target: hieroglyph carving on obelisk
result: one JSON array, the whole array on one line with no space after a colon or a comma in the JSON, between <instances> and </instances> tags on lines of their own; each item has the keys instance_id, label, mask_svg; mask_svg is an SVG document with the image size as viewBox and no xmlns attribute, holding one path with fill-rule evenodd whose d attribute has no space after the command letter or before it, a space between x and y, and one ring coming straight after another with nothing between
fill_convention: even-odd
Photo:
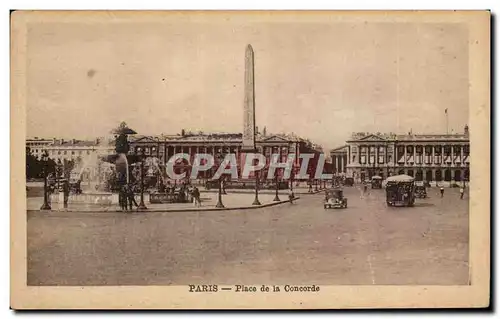
<instances>
[{"instance_id":1,"label":"hieroglyph carving on obelisk","mask_svg":"<svg viewBox=\"0 0 500 319\"><path fill-rule=\"evenodd\" d=\"M245 59L245 73L244 96L244 118L242 144L242 151L255 151L256 148L255 143L255 93L254 70L254 54L252 46L250 44L246 46Z\"/></svg>"}]
</instances>

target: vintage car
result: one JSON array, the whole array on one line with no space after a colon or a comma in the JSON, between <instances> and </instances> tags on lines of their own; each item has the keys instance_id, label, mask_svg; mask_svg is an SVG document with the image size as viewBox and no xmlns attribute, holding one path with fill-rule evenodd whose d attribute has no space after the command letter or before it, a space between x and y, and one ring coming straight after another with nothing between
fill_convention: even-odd
<instances>
[{"instance_id":1,"label":"vintage car","mask_svg":"<svg viewBox=\"0 0 500 319\"><path fill-rule=\"evenodd\" d=\"M344 186L353 186L354 184L354 178L350 177L346 177L344 180Z\"/></svg>"},{"instance_id":2,"label":"vintage car","mask_svg":"<svg viewBox=\"0 0 500 319\"><path fill-rule=\"evenodd\" d=\"M339 188L335 188L337 189L332 189L325 191L325 196L324 207L325 209L334 208L347 208L347 200L348 199L343 196L343 190Z\"/></svg>"},{"instance_id":3,"label":"vintage car","mask_svg":"<svg viewBox=\"0 0 500 319\"><path fill-rule=\"evenodd\" d=\"M415 201L415 182L413 177L406 175L395 175L397 176L392 176L387 179L386 188L386 201L388 206L405 206L403 207L413 206Z\"/></svg>"},{"instance_id":4,"label":"vintage car","mask_svg":"<svg viewBox=\"0 0 500 319\"><path fill-rule=\"evenodd\" d=\"M371 180L371 188L374 189L381 189L382 187L382 180L383 180L381 176L373 176Z\"/></svg>"}]
</instances>

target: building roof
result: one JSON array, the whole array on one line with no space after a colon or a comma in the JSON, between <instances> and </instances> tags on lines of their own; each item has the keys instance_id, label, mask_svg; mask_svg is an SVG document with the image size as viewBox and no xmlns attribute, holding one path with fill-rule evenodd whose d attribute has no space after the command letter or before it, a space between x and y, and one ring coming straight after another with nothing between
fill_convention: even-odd
<instances>
[{"instance_id":1,"label":"building roof","mask_svg":"<svg viewBox=\"0 0 500 319\"><path fill-rule=\"evenodd\" d=\"M405 134L397 134L391 133L387 134L379 133L353 133L350 140L347 142L368 141L408 141L422 141L445 140L453 140L468 141L469 139L468 134L458 134L460 133L452 134L415 134L411 133Z\"/></svg>"},{"instance_id":2,"label":"building roof","mask_svg":"<svg viewBox=\"0 0 500 319\"><path fill-rule=\"evenodd\" d=\"M397 136L397 140L401 141L418 140L469 140L469 136L464 134L408 134L406 135L399 135Z\"/></svg>"},{"instance_id":3,"label":"building roof","mask_svg":"<svg viewBox=\"0 0 500 319\"><path fill-rule=\"evenodd\" d=\"M348 147L347 145L342 145L344 146L341 146L331 149L330 152L346 152Z\"/></svg>"},{"instance_id":4,"label":"building roof","mask_svg":"<svg viewBox=\"0 0 500 319\"><path fill-rule=\"evenodd\" d=\"M205 141L209 142L218 141L237 142L241 142L243 138L243 133L219 132L189 132L189 131L182 134L168 135L163 134L158 136L129 136L129 141L136 142L146 139L159 142L163 141L190 142L201 142ZM314 143L307 139L299 137L293 134L277 133L279 134L256 134L256 141L261 142L269 141L302 142L313 148L323 149L319 144Z\"/></svg>"}]
</instances>

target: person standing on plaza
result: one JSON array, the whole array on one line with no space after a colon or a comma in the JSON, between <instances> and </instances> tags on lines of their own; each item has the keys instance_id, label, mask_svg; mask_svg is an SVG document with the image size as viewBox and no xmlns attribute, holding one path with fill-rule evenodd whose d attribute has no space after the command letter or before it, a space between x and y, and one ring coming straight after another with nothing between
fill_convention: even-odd
<instances>
[{"instance_id":1,"label":"person standing on plaza","mask_svg":"<svg viewBox=\"0 0 500 319\"><path fill-rule=\"evenodd\" d=\"M441 198L443 198L444 194L444 187L442 186L441 185L440 190Z\"/></svg>"},{"instance_id":2,"label":"person standing on plaza","mask_svg":"<svg viewBox=\"0 0 500 319\"><path fill-rule=\"evenodd\" d=\"M133 205L135 205L135 207L139 207L139 206L135 200L135 196L133 187L130 185L128 185L126 189L127 190L126 194L125 207L127 206L127 200L128 198L128 202L130 211L132 211Z\"/></svg>"},{"instance_id":3,"label":"person standing on plaza","mask_svg":"<svg viewBox=\"0 0 500 319\"><path fill-rule=\"evenodd\" d=\"M464 193L464 187L460 187L460 199L463 199Z\"/></svg>"},{"instance_id":4,"label":"person standing on plaza","mask_svg":"<svg viewBox=\"0 0 500 319\"><path fill-rule=\"evenodd\" d=\"M289 193L288 197L289 197L290 204L293 204L294 197L295 197L292 189L290 187L289 189Z\"/></svg>"},{"instance_id":5,"label":"person standing on plaza","mask_svg":"<svg viewBox=\"0 0 500 319\"><path fill-rule=\"evenodd\" d=\"M193 200L195 207L201 207L201 202L200 193L199 189L195 186L193 189L192 194Z\"/></svg>"},{"instance_id":6,"label":"person standing on plaza","mask_svg":"<svg viewBox=\"0 0 500 319\"><path fill-rule=\"evenodd\" d=\"M124 185L119 188L119 204L120 208L122 211L126 211L127 209L127 199L126 195L127 191L126 189L127 187L128 186Z\"/></svg>"}]
</instances>

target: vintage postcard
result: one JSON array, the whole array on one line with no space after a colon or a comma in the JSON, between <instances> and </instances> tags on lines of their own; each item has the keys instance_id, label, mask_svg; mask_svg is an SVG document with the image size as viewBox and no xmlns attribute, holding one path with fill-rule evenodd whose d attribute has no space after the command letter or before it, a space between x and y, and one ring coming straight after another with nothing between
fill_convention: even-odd
<instances>
[{"instance_id":1,"label":"vintage postcard","mask_svg":"<svg viewBox=\"0 0 500 319\"><path fill-rule=\"evenodd\" d=\"M309 12L97 11L18 11L11 13L11 270L11 306L15 309L304 309L485 307L489 305L490 259L490 11Z\"/></svg>"}]
</instances>

